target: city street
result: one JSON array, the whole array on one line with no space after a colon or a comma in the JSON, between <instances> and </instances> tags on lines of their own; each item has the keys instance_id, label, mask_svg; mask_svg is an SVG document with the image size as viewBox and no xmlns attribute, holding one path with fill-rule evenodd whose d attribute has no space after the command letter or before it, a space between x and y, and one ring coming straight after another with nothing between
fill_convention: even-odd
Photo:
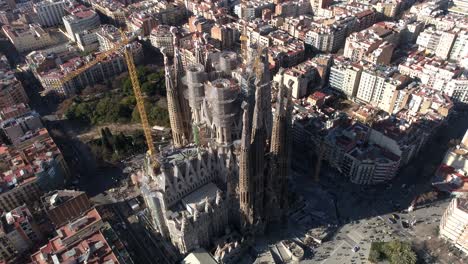
<instances>
[{"instance_id":1,"label":"city street","mask_svg":"<svg viewBox=\"0 0 468 264\"><path fill-rule=\"evenodd\" d=\"M317 210L330 217L328 221L316 221L316 224L328 224L339 223L337 229L325 243L309 248L311 258L306 258L303 263L326 263L330 264L353 263L366 263L372 241L387 241L396 240L409 241L414 245L419 257L427 263L439 263L444 264L463 263L463 260L437 258L426 246L427 242L444 244L438 237L438 228L440 219L450 201L450 196L441 194L436 201L427 203L422 206L417 206L413 212L407 213L402 213L418 195L432 191L430 180L435 170L442 160L450 140L454 138L460 138L466 129L467 123L461 122L466 116L465 112L454 117L451 122L455 122L454 126L449 130L442 128L440 133L432 139L438 143L428 144L414 160L409 165L402 168L396 178L389 183L375 186L363 186L350 183L348 179L324 163L320 175L319 184L315 183L310 173L294 173L293 180L298 194L305 198L305 203L311 207L309 211ZM307 231L306 225L301 230L301 223L293 223L295 231L290 231L290 237L301 240ZM416 223L413 227L402 227L401 220ZM438 249L440 255L448 255L448 246ZM391 220L395 213L399 219Z\"/></svg>"}]
</instances>

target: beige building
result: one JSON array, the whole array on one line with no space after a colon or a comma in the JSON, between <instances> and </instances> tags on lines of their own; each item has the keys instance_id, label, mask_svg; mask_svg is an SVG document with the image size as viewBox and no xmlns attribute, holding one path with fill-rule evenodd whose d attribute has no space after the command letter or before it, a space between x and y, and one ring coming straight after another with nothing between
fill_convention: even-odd
<instances>
[{"instance_id":1,"label":"beige building","mask_svg":"<svg viewBox=\"0 0 468 264\"><path fill-rule=\"evenodd\" d=\"M449 31L447 32L436 30L433 28L429 28L420 33L417 39L416 43L419 47L424 49L428 52L432 53L442 59L447 59L450 54L453 45L455 41L457 35Z\"/></svg>"},{"instance_id":2,"label":"beige building","mask_svg":"<svg viewBox=\"0 0 468 264\"><path fill-rule=\"evenodd\" d=\"M358 62L362 60L366 60L378 64L389 64L391 60L395 46L399 43L399 33L395 31L392 24L379 23L367 29L353 33L347 37L344 50L344 57L348 58L354 61Z\"/></svg>"},{"instance_id":3,"label":"beige building","mask_svg":"<svg viewBox=\"0 0 468 264\"><path fill-rule=\"evenodd\" d=\"M399 14L401 6L401 2L396 0L388 0L384 1L380 1L372 6L377 10L377 12L381 13L387 18L394 18Z\"/></svg>"},{"instance_id":4,"label":"beige building","mask_svg":"<svg viewBox=\"0 0 468 264\"><path fill-rule=\"evenodd\" d=\"M282 81L282 85L289 85L290 81L294 82L291 86L292 90L292 97L298 99L307 96L309 86L316 80L318 76L317 71L312 60L308 60L293 67L289 68L282 72L280 71L275 75L273 80L279 83Z\"/></svg>"},{"instance_id":5,"label":"beige building","mask_svg":"<svg viewBox=\"0 0 468 264\"><path fill-rule=\"evenodd\" d=\"M118 26L122 26L126 24L126 10L124 5L118 1L94 0L91 4L94 9L99 13L107 18L114 25Z\"/></svg>"},{"instance_id":6,"label":"beige building","mask_svg":"<svg viewBox=\"0 0 468 264\"><path fill-rule=\"evenodd\" d=\"M152 46L156 48L162 50L160 49L165 48L165 53L173 57L174 53L174 37L172 33L170 31L170 26L164 25L159 25L152 30L150 36L150 41Z\"/></svg>"},{"instance_id":7,"label":"beige building","mask_svg":"<svg viewBox=\"0 0 468 264\"><path fill-rule=\"evenodd\" d=\"M441 219L440 223L439 232L441 237L447 240L466 254L468 254L468 199L456 198L452 200Z\"/></svg>"},{"instance_id":8,"label":"beige building","mask_svg":"<svg viewBox=\"0 0 468 264\"><path fill-rule=\"evenodd\" d=\"M330 70L329 81L330 86L335 89L343 92L346 96L351 97L355 97L356 95L360 80L363 67L361 64L353 62L342 57L338 57L334 59L334 63Z\"/></svg>"},{"instance_id":9,"label":"beige building","mask_svg":"<svg viewBox=\"0 0 468 264\"><path fill-rule=\"evenodd\" d=\"M49 33L37 24L31 24L27 25L23 24L17 24L13 25L6 25L2 27L3 32L9 40L15 47L19 52L24 52L44 48L53 44L54 42Z\"/></svg>"}]
</instances>

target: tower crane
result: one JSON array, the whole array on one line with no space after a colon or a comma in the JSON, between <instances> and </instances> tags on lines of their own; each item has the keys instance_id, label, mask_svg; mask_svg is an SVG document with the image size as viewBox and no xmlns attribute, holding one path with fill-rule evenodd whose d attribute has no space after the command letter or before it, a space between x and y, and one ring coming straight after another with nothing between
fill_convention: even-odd
<instances>
[{"instance_id":1,"label":"tower crane","mask_svg":"<svg viewBox=\"0 0 468 264\"><path fill-rule=\"evenodd\" d=\"M142 94L134 60L129 47L128 48L129 40L125 32L121 29L121 41L115 44L113 48L96 56L94 60L75 70L66 74L63 78L60 79L59 83L55 83L56 86L62 86L87 70L98 64L107 58L111 54L119 49L123 48L124 54L135 97L137 107L139 111L141 122L143 129L148 149L148 155L150 160L150 164L154 171L158 171L160 166L156 158L156 151L153 140L150 126L144 103L144 98Z\"/></svg>"},{"instance_id":2,"label":"tower crane","mask_svg":"<svg viewBox=\"0 0 468 264\"><path fill-rule=\"evenodd\" d=\"M151 129L145 107L144 103L144 99L141 91L140 84L135 65L134 60L129 47L126 44L124 50L124 54L127 64L127 66L133 89L136 100L136 104L139 111L141 121L148 148L149 159L152 166L153 170L158 170L160 165L156 159L156 152L152 136ZM123 30L121 31L122 39L122 43L128 43L126 35Z\"/></svg>"}]
</instances>

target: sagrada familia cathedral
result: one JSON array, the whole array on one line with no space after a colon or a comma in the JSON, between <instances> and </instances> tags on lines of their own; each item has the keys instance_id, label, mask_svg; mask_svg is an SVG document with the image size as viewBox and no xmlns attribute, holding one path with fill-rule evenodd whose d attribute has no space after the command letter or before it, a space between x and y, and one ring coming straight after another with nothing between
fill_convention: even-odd
<instances>
[{"instance_id":1,"label":"sagrada familia cathedral","mask_svg":"<svg viewBox=\"0 0 468 264\"><path fill-rule=\"evenodd\" d=\"M174 29L174 58L165 55L165 77L167 93L167 101L172 132L172 145L161 149L157 157L160 167L156 172L148 164L141 186L143 196L150 211L152 220L162 236L170 241L183 254L198 248L212 248L215 239L225 234L227 227L236 230L244 237L253 237L274 226L286 225L288 208L288 183L289 143L292 106L290 88L273 82L269 72L267 56L260 49L250 48L244 62L235 52L209 52L202 41L195 41L194 63L184 63L178 46L177 35Z\"/></svg>"}]
</instances>

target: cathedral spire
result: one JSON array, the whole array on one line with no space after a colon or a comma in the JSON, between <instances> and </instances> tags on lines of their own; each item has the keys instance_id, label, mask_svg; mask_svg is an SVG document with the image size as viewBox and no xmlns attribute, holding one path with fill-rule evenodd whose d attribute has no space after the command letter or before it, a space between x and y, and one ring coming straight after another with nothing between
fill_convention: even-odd
<instances>
[{"instance_id":1,"label":"cathedral spire","mask_svg":"<svg viewBox=\"0 0 468 264\"><path fill-rule=\"evenodd\" d=\"M174 56L174 73L175 87L178 91L178 97L184 129L184 134L186 139L189 140L191 137L192 126L191 121L191 116L189 104L185 94L185 87L183 83L183 77L185 70L183 63L182 56L180 52L178 30L176 27L171 27L171 32L173 36Z\"/></svg>"},{"instance_id":2,"label":"cathedral spire","mask_svg":"<svg viewBox=\"0 0 468 264\"><path fill-rule=\"evenodd\" d=\"M173 36L174 57L174 66L176 86L180 86L182 83L181 84L183 73L184 73L184 69L181 56L180 53L179 46L179 42L178 31L177 27L172 27L171 26L170 31Z\"/></svg>"},{"instance_id":3,"label":"cathedral spire","mask_svg":"<svg viewBox=\"0 0 468 264\"><path fill-rule=\"evenodd\" d=\"M172 73L168 58L164 48L163 47L162 52L164 56L165 70L165 79L167 95L167 100L169 116L172 133L174 147L178 148L183 147L186 143L187 139L184 133L183 119L182 114L181 107L179 101L179 97L178 90L173 84L171 73Z\"/></svg>"},{"instance_id":4,"label":"cathedral spire","mask_svg":"<svg viewBox=\"0 0 468 264\"><path fill-rule=\"evenodd\" d=\"M253 184L251 175L250 152L250 132L249 107L248 103L244 102L242 106L243 110L243 126L242 131L240 151L239 160L239 196L241 221L241 228L247 228L253 224L253 217L252 213L253 207Z\"/></svg>"}]
</instances>

